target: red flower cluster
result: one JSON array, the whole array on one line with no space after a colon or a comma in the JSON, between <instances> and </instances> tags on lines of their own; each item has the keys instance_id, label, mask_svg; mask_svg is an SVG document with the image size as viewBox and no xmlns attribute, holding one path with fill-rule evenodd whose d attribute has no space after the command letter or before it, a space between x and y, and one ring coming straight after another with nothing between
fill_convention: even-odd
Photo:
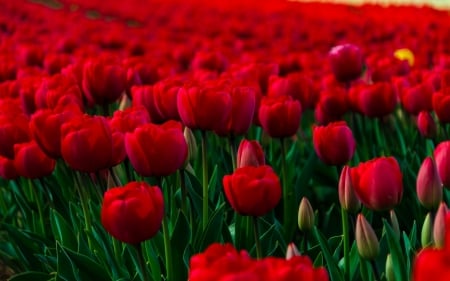
<instances>
[{"instance_id":1,"label":"red flower cluster","mask_svg":"<svg viewBox=\"0 0 450 281\"><path fill-rule=\"evenodd\" d=\"M273 257L269 257L259 260L252 259L246 251L237 251L231 244L212 244L202 253L192 256L190 262L189 281L217 280L237 280L260 281L270 280L289 281L293 280L322 281L329 281L328 272L323 268L314 268L310 259L305 256L295 256L288 260Z\"/></svg>"}]
</instances>

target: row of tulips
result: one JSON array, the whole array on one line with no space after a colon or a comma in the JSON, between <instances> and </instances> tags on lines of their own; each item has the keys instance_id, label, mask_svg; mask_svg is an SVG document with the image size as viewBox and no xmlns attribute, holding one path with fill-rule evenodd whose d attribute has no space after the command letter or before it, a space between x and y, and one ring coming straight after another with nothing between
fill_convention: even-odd
<instances>
[{"instance_id":1,"label":"row of tulips","mask_svg":"<svg viewBox=\"0 0 450 281\"><path fill-rule=\"evenodd\" d=\"M450 141L448 137L450 81L447 14L427 8L383 8L375 6L356 7L271 1L253 3L210 1L154 1L152 9L143 8L138 0L125 3L77 0L42 4L23 1L7 2L0 13L0 214L0 257L15 274L10 280L242 280L411 280L447 280L450 226L448 211L450 179Z\"/></svg>"}]
</instances>

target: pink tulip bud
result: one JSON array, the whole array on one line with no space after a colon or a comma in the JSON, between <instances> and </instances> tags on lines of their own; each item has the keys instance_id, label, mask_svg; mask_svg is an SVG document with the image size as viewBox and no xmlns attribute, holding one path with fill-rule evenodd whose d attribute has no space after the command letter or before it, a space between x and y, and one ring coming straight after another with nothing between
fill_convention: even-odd
<instances>
[{"instance_id":1,"label":"pink tulip bud","mask_svg":"<svg viewBox=\"0 0 450 281\"><path fill-rule=\"evenodd\" d=\"M447 206L443 201L439 206L435 217L433 229L433 234L435 246L438 248L442 248L444 246L445 236L445 223L446 217L448 210Z\"/></svg>"},{"instance_id":2,"label":"pink tulip bud","mask_svg":"<svg viewBox=\"0 0 450 281\"><path fill-rule=\"evenodd\" d=\"M299 256L301 255L298 249L294 243L290 243L287 248L286 255L286 260L288 260L295 256Z\"/></svg>"},{"instance_id":3,"label":"pink tulip bud","mask_svg":"<svg viewBox=\"0 0 450 281\"><path fill-rule=\"evenodd\" d=\"M355 239L356 238L357 247L359 254L363 259L372 260L376 258L379 252L379 242L377 237L373 229L366 219L362 213L357 216Z\"/></svg>"},{"instance_id":4,"label":"pink tulip bud","mask_svg":"<svg viewBox=\"0 0 450 281\"><path fill-rule=\"evenodd\" d=\"M238 149L237 160L237 168L248 166L253 166L257 167L265 164L264 153L262 148L260 144L255 140L251 141L243 139L240 144Z\"/></svg>"},{"instance_id":5,"label":"pink tulip bud","mask_svg":"<svg viewBox=\"0 0 450 281\"><path fill-rule=\"evenodd\" d=\"M443 192L443 185L439 175L435 161L431 157L427 157L423 162L420 168L417 176L416 185L417 195L420 202L424 207L430 210L435 210L439 205L442 200Z\"/></svg>"},{"instance_id":6,"label":"pink tulip bud","mask_svg":"<svg viewBox=\"0 0 450 281\"><path fill-rule=\"evenodd\" d=\"M361 207L361 203L354 191L351 179L350 170L349 166L344 166L340 176L338 189L339 195L339 200L342 208L343 208L349 212L354 213L358 212Z\"/></svg>"}]
</instances>

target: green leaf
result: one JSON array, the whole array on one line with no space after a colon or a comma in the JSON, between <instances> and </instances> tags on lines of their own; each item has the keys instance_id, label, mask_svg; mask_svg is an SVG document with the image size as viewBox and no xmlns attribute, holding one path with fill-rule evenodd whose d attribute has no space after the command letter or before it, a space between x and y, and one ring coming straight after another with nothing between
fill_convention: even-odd
<instances>
[{"instance_id":1,"label":"green leaf","mask_svg":"<svg viewBox=\"0 0 450 281\"><path fill-rule=\"evenodd\" d=\"M319 243L322 250L322 252L326 261L328 270L329 270L330 275L330 279L333 281L343 281L343 277L342 274L337 265L337 262L332 255L327 242L325 238L321 232L320 234L320 232L316 226L313 228L314 234Z\"/></svg>"},{"instance_id":2,"label":"green leaf","mask_svg":"<svg viewBox=\"0 0 450 281\"><path fill-rule=\"evenodd\" d=\"M187 270L188 264L184 264L183 255L185 250L191 238L191 231L189 223L187 219L183 213L179 210L178 214L170 241L172 249L172 257L173 267L178 269L173 272L173 280L187 280Z\"/></svg>"},{"instance_id":3,"label":"green leaf","mask_svg":"<svg viewBox=\"0 0 450 281\"><path fill-rule=\"evenodd\" d=\"M196 241L194 241L194 245L195 249L199 251L203 251L208 246L212 243L218 241L220 236L223 223L224 216L224 212L226 204L222 203L220 207L211 214L210 219L207 225L205 230L199 235L197 237Z\"/></svg>"},{"instance_id":4,"label":"green leaf","mask_svg":"<svg viewBox=\"0 0 450 281\"><path fill-rule=\"evenodd\" d=\"M73 230L66 221L56 210L52 209L50 213L50 220L51 228L55 238L55 240L61 243L61 245L72 250L77 250L77 241Z\"/></svg>"},{"instance_id":5,"label":"green leaf","mask_svg":"<svg viewBox=\"0 0 450 281\"><path fill-rule=\"evenodd\" d=\"M405 257L404 257L401 249L400 244L395 233L387 220L383 218L384 229L386 234L389 247L392 259L395 277L396 277L396 280L410 280L408 277L408 272L406 266Z\"/></svg>"},{"instance_id":6,"label":"green leaf","mask_svg":"<svg viewBox=\"0 0 450 281\"><path fill-rule=\"evenodd\" d=\"M372 272L370 268L370 264L368 261L361 259L360 262L360 269L361 279L364 281L371 281L372 279Z\"/></svg>"},{"instance_id":7,"label":"green leaf","mask_svg":"<svg viewBox=\"0 0 450 281\"><path fill-rule=\"evenodd\" d=\"M47 281L51 279L52 277L51 275L46 273L40 272L29 271L29 272L20 273L15 275L8 280L11 281L31 281L29 280L38 281Z\"/></svg>"}]
</instances>

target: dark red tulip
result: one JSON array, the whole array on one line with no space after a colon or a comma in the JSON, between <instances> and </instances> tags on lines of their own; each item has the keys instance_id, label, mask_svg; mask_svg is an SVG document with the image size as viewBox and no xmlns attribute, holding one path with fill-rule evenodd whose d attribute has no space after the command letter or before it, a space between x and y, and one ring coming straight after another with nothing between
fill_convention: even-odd
<instances>
[{"instance_id":1,"label":"dark red tulip","mask_svg":"<svg viewBox=\"0 0 450 281\"><path fill-rule=\"evenodd\" d=\"M440 91L433 94L432 98L432 102L433 108L440 122L445 124L450 123L450 88L449 86L448 94L446 94L447 90L444 89Z\"/></svg>"},{"instance_id":2,"label":"dark red tulip","mask_svg":"<svg viewBox=\"0 0 450 281\"><path fill-rule=\"evenodd\" d=\"M153 237L160 229L164 213L164 201L162 193L159 187L155 186L151 186L145 182L130 182L122 187L115 187L110 189L105 192L101 210L101 222L105 229L115 238L123 242L131 244L137 244Z\"/></svg>"},{"instance_id":3,"label":"dark red tulip","mask_svg":"<svg viewBox=\"0 0 450 281\"><path fill-rule=\"evenodd\" d=\"M389 114L393 112L397 103L397 97L393 87L391 83L387 82L380 82L373 84L369 85L365 85L359 88L357 99L357 105L356 105L361 113L369 117L382 117Z\"/></svg>"},{"instance_id":4,"label":"dark red tulip","mask_svg":"<svg viewBox=\"0 0 450 281\"><path fill-rule=\"evenodd\" d=\"M61 74L57 74L50 77L43 79L39 87L36 91L35 100L36 106L39 108L54 108L59 105L65 103L65 100L70 100L70 103L76 103L80 109L84 108L83 102L82 93L75 79L72 77Z\"/></svg>"},{"instance_id":5,"label":"dark red tulip","mask_svg":"<svg viewBox=\"0 0 450 281\"><path fill-rule=\"evenodd\" d=\"M301 111L301 107L300 103L287 96L281 96L276 98L264 97L261 102L259 110L259 119L264 130L270 136L275 138L288 137L295 135L300 125Z\"/></svg>"},{"instance_id":6,"label":"dark red tulip","mask_svg":"<svg viewBox=\"0 0 450 281\"><path fill-rule=\"evenodd\" d=\"M330 122L341 120L343 115L348 111L349 105L346 91L344 88L336 86L331 87L327 88L321 92L318 102L315 109L315 118L318 124L326 124Z\"/></svg>"},{"instance_id":7,"label":"dark red tulip","mask_svg":"<svg viewBox=\"0 0 450 281\"><path fill-rule=\"evenodd\" d=\"M230 204L236 212L242 215L253 216L261 216L272 210L278 203L281 198L281 188L279 179L270 166L263 165L258 167L247 166L236 169L233 174L224 176L223 183L225 194Z\"/></svg>"},{"instance_id":8,"label":"dark red tulip","mask_svg":"<svg viewBox=\"0 0 450 281\"><path fill-rule=\"evenodd\" d=\"M130 107L122 111L120 110L115 111L112 118L110 120L110 125L113 131L118 131L124 134L127 132L132 132L141 125L145 124L150 123L151 120L147 110L144 107L138 106L134 107Z\"/></svg>"},{"instance_id":9,"label":"dark red tulip","mask_svg":"<svg viewBox=\"0 0 450 281\"><path fill-rule=\"evenodd\" d=\"M362 74L363 66L363 57L360 48L352 44L344 44L333 47L329 53L329 59L332 70L337 80L343 82L348 82L357 78Z\"/></svg>"},{"instance_id":10,"label":"dark red tulip","mask_svg":"<svg viewBox=\"0 0 450 281\"><path fill-rule=\"evenodd\" d=\"M432 138L436 136L437 131L437 127L436 123L430 113L430 112L425 111L421 111L418 116L417 121L417 126L420 133L423 137L428 138Z\"/></svg>"},{"instance_id":11,"label":"dark red tulip","mask_svg":"<svg viewBox=\"0 0 450 281\"><path fill-rule=\"evenodd\" d=\"M394 207L399 204L402 198L403 190L402 172L398 163L394 157L379 157L363 163L351 169L352 184L357 196L361 201L363 205L370 209L379 211L392 209Z\"/></svg>"},{"instance_id":12,"label":"dark red tulip","mask_svg":"<svg viewBox=\"0 0 450 281\"><path fill-rule=\"evenodd\" d=\"M138 127L131 133L125 134L125 146L126 152L131 163L137 173L143 176L165 176L173 173L183 165L187 157L187 145L183 133L181 124L175 121L169 121L161 125L151 124L145 124Z\"/></svg>"},{"instance_id":13,"label":"dark red tulip","mask_svg":"<svg viewBox=\"0 0 450 281\"><path fill-rule=\"evenodd\" d=\"M5 103L5 109L1 111L0 116L0 156L3 156L13 160L14 156L14 144L29 141L30 139L29 126L29 122L28 118L20 109L16 104L12 103L9 105Z\"/></svg>"},{"instance_id":14,"label":"dark red tulip","mask_svg":"<svg viewBox=\"0 0 450 281\"><path fill-rule=\"evenodd\" d=\"M228 90L219 85L208 85L204 86L200 86L182 87L178 93L177 102L178 109L182 122L188 127L192 129L210 130L214 130L222 126L227 121L232 109L232 103L231 96Z\"/></svg>"},{"instance_id":15,"label":"dark red tulip","mask_svg":"<svg viewBox=\"0 0 450 281\"><path fill-rule=\"evenodd\" d=\"M415 115L419 114L419 112L424 111L432 111L432 96L434 90L430 84L422 83L409 88L403 90L400 96L402 105L405 110L409 113Z\"/></svg>"},{"instance_id":16,"label":"dark red tulip","mask_svg":"<svg viewBox=\"0 0 450 281\"><path fill-rule=\"evenodd\" d=\"M343 165L352 159L356 146L356 143L351 130L344 121L327 124L327 126L315 126L313 130L313 142L315 151L319 158L327 165Z\"/></svg>"},{"instance_id":17,"label":"dark red tulip","mask_svg":"<svg viewBox=\"0 0 450 281\"><path fill-rule=\"evenodd\" d=\"M0 156L0 177L6 180L10 180L19 177L14 164L14 159L10 159L2 156Z\"/></svg>"},{"instance_id":18,"label":"dark red tulip","mask_svg":"<svg viewBox=\"0 0 450 281\"><path fill-rule=\"evenodd\" d=\"M40 148L34 140L30 142L17 144L14 147L15 152L14 165L18 175L23 177L32 179L39 178L50 175L53 172L56 162L55 160L48 157Z\"/></svg>"}]
</instances>

